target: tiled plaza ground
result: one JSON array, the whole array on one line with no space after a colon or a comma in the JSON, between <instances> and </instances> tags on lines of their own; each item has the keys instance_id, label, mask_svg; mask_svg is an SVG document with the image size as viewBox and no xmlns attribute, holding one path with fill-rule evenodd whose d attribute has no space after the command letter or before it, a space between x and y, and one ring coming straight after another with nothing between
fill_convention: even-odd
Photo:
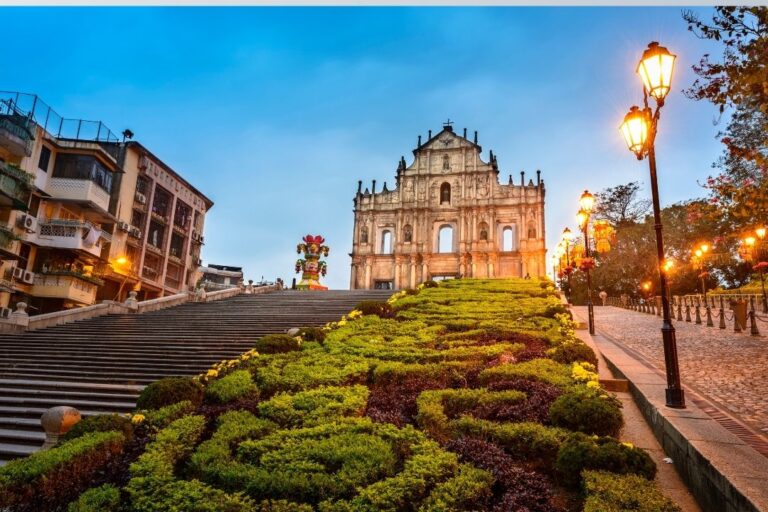
<instances>
[{"instance_id":1,"label":"tiled plaza ground","mask_svg":"<svg viewBox=\"0 0 768 512\"><path fill-rule=\"evenodd\" d=\"M716 319L714 328L678 320L673 322L677 333L677 341L681 375L685 387L689 387L745 423L768 437L768 334L768 323L759 323L763 336L753 338L748 331L734 334L732 322L724 329L718 329ZM664 369L663 349L660 329L661 317L614 307L595 306L595 321L597 332L636 351L660 369ZM575 308L586 319L586 308Z\"/></svg>"}]
</instances>

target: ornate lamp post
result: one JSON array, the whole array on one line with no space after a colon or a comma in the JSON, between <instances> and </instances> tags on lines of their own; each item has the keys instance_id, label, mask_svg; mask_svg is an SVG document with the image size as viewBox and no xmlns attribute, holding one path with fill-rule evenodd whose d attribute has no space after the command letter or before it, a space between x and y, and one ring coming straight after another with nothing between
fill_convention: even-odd
<instances>
[{"instance_id":1,"label":"ornate lamp post","mask_svg":"<svg viewBox=\"0 0 768 512\"><path fill-rule=\"evenodd\" d=\"M594 196L585 190L579 200L581 208L577 214L577 221L584 235L585 251L585 258L582 264L586 273L587 283L587 297L588 317L589 333L595 335L594 318L594 311L592 299L591 282L591 276L590 271L592 264L588 230L589 220L595 201Z\"/></svg>"},{"instance_id":2,"label":"ornate lamp post","mask_svg":"<svg viewBox=\"0 0 768 512\"><path fill-rule=\"evenodd\" d=\"M672 325L666 273L662 265L665 257L663 240L654 145L661 108L670 89L674 65L676 56L656 42L652 42L644 52L636 70L643 81L643 91L644 109L633 106L625 117L620 129L630 150L634 152L639 161L647 157L649 164L658 262L659 266L660 290L662 301L662 334L664 349L667 382L666 397L666 406L674 408L685 408L684 392L681 386L676 341L675 329ZM657 107L653 111L648 104L648 96L653 97Z\"/></svg>"},{"instance_id":3,"label":"ornate lamp post","mask_svg":"<svg viewBox=\"0 0 768 512\"><path fill-rule=\"evenodd\" d=\"M702 243L694 252L695 259L699 264L699 276L701 283L701 287L705 306L707 303L707 296L706 281L705 281L707 273L705 267L705 259L706 255L709 251L710 247L708 243Z\"/></svg>"},{"instance_id":4,"label":"ornate lamp post","mask_svg":"<svg viewBox=\"0 0 768 512\"><path fill-rule=\"evenodd\" d=\"M766 294L764 276L765 269L768 265L765 260L763 249L763 245L766 234L766 227L760 227L755 229L755 232L760 242L760 250L757 251L757 255L758 263L752 268L756 268L759 272L761 281L762 297L762 309L763 313L768 313L768 301Z\"/></svg>"}]
</instances>

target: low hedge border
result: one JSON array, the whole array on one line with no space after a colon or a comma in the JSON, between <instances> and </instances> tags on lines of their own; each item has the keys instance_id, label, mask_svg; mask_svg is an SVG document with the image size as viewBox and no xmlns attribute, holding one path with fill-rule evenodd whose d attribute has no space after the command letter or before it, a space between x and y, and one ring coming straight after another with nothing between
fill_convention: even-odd
<instances>
[{"instance_id":1,"label":"low hedge border","mask_svg":"<svg viewBox=\"0 0 768 512\"><path fill-rule=\"evenodd\" d=\"M66 503L87 487L95 473L102 468L122 452L126 439L123 433L115 431L87 433L77 438L50 449L33 453L28 457L11 461L0 469L0 507L8 507L15 510L45 510L56 504Z\"/></svg>"}]
</instances>

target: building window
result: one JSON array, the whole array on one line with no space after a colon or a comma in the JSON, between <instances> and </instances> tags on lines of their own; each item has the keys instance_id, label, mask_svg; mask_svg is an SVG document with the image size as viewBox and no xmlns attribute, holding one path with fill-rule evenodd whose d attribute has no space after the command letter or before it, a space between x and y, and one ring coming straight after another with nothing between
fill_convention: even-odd
<instances>
[{"instance_id":1,"label":"building window","mask_svg":"<svg viewBox=\"0 0 768 512\"><path fill-rule=\"evenodd\" d=\"M451 189L450 184L446 182L441 185L440 190L440 204L450 204L451 196Z\"/></svg>"},{"instance_id":2,"label":"building window","mask_svg":"<svg viewBox=\"0 0 768 512\"><path fill-rule=\"evenodd\" d=\"M506 226L502 231L502 251L506 252L515 251L514 229L510 226Z\"/></svg>"},{"instance_id":3,"label":"building window","mask_svg":"<svg viewBox=\"0 0 768 512\"><path fill-rule=\"evenodd\" d=\"M361 228L360 233L360 243L365 244L369 243L368 242L368 230L365 226Z\"/></svg>"},{"instance_id":4,"label":"building window","mask_svg":"<svg viewBox=\"0 0 768 512\"><path fill-rule=\"evenodd\" d=\"M392 234L389 230L382 231L381 248L381 254L392 254Z\"/></svg>"},{"instance_id":5,"label":"building window","mask_svg":"<svg viewBox=\"0 0 768 512\"><path fill-rule=\"evenodd\" d=\"M167 191L161 187L157 186L155 190L152 207L152 213L153 213L167 219L169 216L170 206L172 199L172 195Z\"/></svg>"},{"instance_id":6,"label":"building window","mask_svg":"<svg viewBox=\"0 0 768 512\"><path fill-rule=\"evenodd\" d=\"M181 200L177 200L176 205L174 217L174 225L181 228L186 230L189 226L192 218L192 209Z\"/></svg>"},{"instance_id":7,"label":"building window","mask_svg":"<svg viewBox=\"0 0 768 512\"><path fill-rule=\"evenodd\" d=\"M443 170L450 170L450 159L448 155L444 155L442 161L443 159L442 166Z\"/></svg>"},{"instance_id":8,"label":"building window","mask_svg":"<svg viewBox=\"0 0 768 512\"><path fill-rule=\"evenodd\" d=\"M143 212L139 210L133 209L131 221L131 225L143 230L145 227L145 216Z\"/></svg>"},{"instance_id":9,"label":"building window","mask_svg":"<svg viewBox=\"0 0 768 512\"><path fill-rule=\"evenodd\" d=\"M51 150L47 147L43 146L40 153L38 164L38 168L42 171L47 173L50 161L51 154Z\"/></svg>"},{"instance_id":10,"label":"building window","mask_svg":"<svg viewBox=\"0 0 768 512\"><path fill-rule=\"evenodd\" d=\"M137 192L147 197L149 193L149 179L142 177L137 178L136 191Z\"/></svg>"},{"instance_id":11,"label":"building window","mask_svg":"<svg viewBox=\"0 0 768 512\"><path fill-rule=\"evenodd\" d=\"M453 253L453 227L448 225L444 225L440 227L438 234L438 253Z\"/></svg>"},{"instance_id":12,"label":"building window","mask_svg":"<svg viewBox=\"0 0 768 512\"><path fill-rule=\"evenodd\" d=\"M169 251L171 256L181 259L183 254L184 238L177 233L173 233L171 238L170 249Z\"/></svg>"},{"instance_id":13,"label":"building window","mask_svg":"<svg viewBox=\"0 0 768 512\"><path fill-rule=\"evenodd\" d=\"M87 180L91 181L109 193L112 191L113 173L101 164L95 157L87 155L65 154L59 154L56 159L53 173L53 177L61 178Z\"/></svg>"},{"instance_id":14,"label":"building window","mask_svg":"<svg viewBox=\"0 0 768 512\"><path fill-rule=\"evenodd\" d=\"M404 226L403 235L404 242L408 243L412 242L412 237L413 233L412 232L412 227L409 225Z\"/></svg>"},{"instance_id":15,"label":"building window","mask_svg":"<svg viewBox=\"0 0 768 512\"><path fill-rule=\"evenodd\" d=\"M488 239L488 224L484 222L481 222L479 226L479 239L482 241L487 241Z\"/></svg>"},{"instance_id":16,"label":"building window","mask_svg":"<svg viewBox=\"0 0 768 512\"><path fill-rule=\"evenodd\" d=\"M163 246L164 238L164 226L154 221L153 220L150 224L147 240L149 244L157 248L162 250Z\"/></svg>"}]
</instances>

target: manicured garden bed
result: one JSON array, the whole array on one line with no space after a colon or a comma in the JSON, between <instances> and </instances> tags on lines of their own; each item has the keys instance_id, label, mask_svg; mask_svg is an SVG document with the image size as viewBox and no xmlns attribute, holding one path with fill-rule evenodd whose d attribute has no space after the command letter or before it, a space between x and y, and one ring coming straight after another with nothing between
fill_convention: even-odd
<instances>
[{"instance_id":1,"label":"manicured garden bed","mask_svg":"<svg viewBox=\"0 0 768 512\"><path fill-rule=\"evenodd\" d=\"M322 330L306 329L296 339L281 335L260 339L257 348L232 361L225 361L195 379L162 380L148 387L130 424L114 420L90 421L41 462L18 461L0 470L0 492L13 492L12 510L131 511L253 511L296 512L409 511L477 511L678 510L654 487L655 464L643 451L616 439L622 424L620 404L598 385L593 352L574 336L571 319L548 282L535 280L457 280L396 293L386 304L366 304ZM58 501L32 504L27 488L44 479L46 470L60 475L63 460L80 461L88 476L76 475L55 494ZM96 455L108 448L110 456L84 456L89 448ZM84 444L82 436L98 436Z\"/></svg>"}]
</instances>

